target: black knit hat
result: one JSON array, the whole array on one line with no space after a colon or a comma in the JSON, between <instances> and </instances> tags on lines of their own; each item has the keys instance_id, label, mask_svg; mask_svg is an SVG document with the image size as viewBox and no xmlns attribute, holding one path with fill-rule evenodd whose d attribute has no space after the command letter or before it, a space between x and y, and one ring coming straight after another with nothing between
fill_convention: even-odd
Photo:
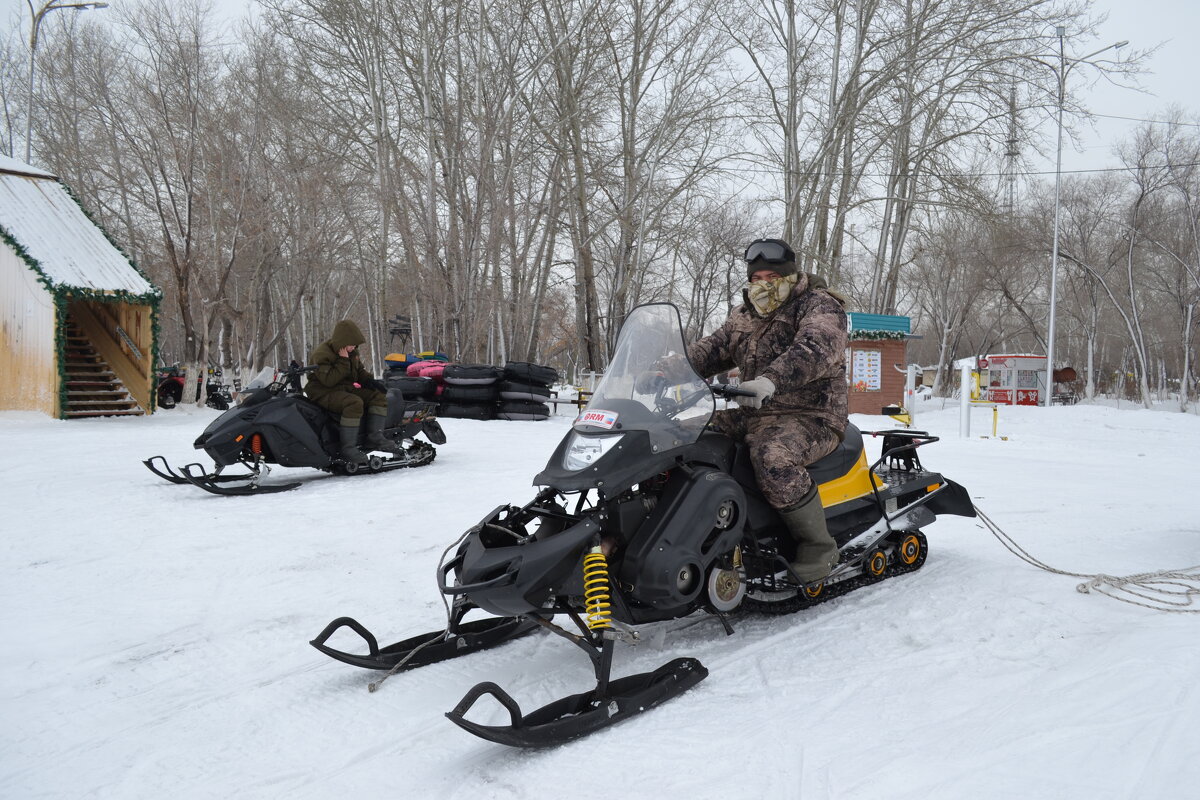
<instances>
[{"instance_id":1,"label":"black knit hat","mask_svg":"<svg viewBox=\"0 0 1200 800\"><path fill-rule=\"evenodd\" d=\"M746 249L744 256L747 263L747 275L748 279L752 277L754 272L768 269L776 272L783 277L796 273L795 253L785 241L780 239L767 238L754 240Z\"/></svg>"}]
</instances>

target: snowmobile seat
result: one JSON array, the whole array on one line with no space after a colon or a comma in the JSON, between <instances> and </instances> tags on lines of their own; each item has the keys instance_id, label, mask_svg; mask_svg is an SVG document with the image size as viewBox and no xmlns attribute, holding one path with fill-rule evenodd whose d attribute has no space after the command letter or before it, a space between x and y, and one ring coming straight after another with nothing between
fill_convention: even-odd
<instances>
[{"instance_id":1,"label":"snowmobile seat","mask_svg":"<svg viewBox=\"0 0 1200 800\"><path fill-rule=\"evenodd\" d=\"M863 449L863 440L860 430L854 425L848 423L844 433L844 437L839 445L833 452L807 467L808 471L816 484L822 484L840 477L850 472L859 459L860 454Z\"/></svg>"}]
</instances>

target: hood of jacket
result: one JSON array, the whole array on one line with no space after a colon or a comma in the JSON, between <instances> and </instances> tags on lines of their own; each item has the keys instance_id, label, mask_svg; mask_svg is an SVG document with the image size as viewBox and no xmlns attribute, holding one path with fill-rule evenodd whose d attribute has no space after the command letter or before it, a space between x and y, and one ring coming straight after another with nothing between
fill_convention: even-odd
<instances>
[{"instance_id":1,"label":"hood of jacket","mask_svg":"<svg viewBox=\"0 0 1200 800\"><path fill-rule=\"evenodd\" d=\"M329 341L331 346L335 353L342 348L349 345L360 345L365 342L365 338L356 323L350 320L342 320L336 324L332 335Z\"/></svg>"}]
</instances>

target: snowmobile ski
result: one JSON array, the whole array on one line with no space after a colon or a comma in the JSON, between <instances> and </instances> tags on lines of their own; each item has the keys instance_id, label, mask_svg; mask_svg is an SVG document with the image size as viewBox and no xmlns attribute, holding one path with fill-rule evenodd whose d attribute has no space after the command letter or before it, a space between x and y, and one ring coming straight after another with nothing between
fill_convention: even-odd
<instances>
[{"instance_id":1,"label":"snowmobile ski","mask_svg":"<svg viewBox=\"0 0 1200 800\"><path fill-rule=\"evenodd\" d=\"M221 482L224 477L216 473L205 473L200 463L185 464L181 469L188 482L211 493L224 496L243 496L284 492L300 487L301 482L292 482L281 484L265 484L259 483L260 478L265 476L266 468L241 477L249 482L238 486L225 485Z\"/></svg>"},{"instance_id":2,"label":"snowmobile ski","mask_svg":"<svg viewBox=\"0 0 1200 800\"><path fill-rule=\"evenodd\" d=\"M162 478L174 484L185 484L193 482L186 477L175 472L163 456L157 455L141 462L152 472ZM240 475L223 475L219 469L206 476L207 480L214 483L244 480L250 480L253 476L253 472ZM161 468L154 463L161 462Z\"/></svg>"},{"instance_id":3,"label":"snowmobile ski","mask_svg":"<svg viewBox=\"0 0 1200 800\"><path fill-rule=\"evenodd\" d=\"M523 716L517 702L496 683L484 682L474 686L446 716L466 731L487 740L512 747L535 748L554 746L591 734L653 708L683 693L707 677L708 671L697 659L685 657L675 659L650 672L623 677L591 691L562 698ZM485 725L466 719L465 715L479 698L485 695L493 696L510 714L510 725Z\"/></svg>"},{"instance_id":4,"label":"snowmobile ski","mask_svg":"<svg viewBox=\"0 0 1200 800\"><path fill-rule=\"evenodd\" d=\"M440 631L426 633L380 648L376 637L363 625L351 617L341 617L332 621L310 644L323 653L343 663L368 669L391 670L411 655L411 659L404 663L403 670L420 667L490 648L531 633L538 626L535 622L518 617L496 617L463 623L459 622L452 626L452 632ZM348 653L325 644L333 634L343 628L348 628L358 634L367 644L368 654Z\"/></svg>"}]
</instances>

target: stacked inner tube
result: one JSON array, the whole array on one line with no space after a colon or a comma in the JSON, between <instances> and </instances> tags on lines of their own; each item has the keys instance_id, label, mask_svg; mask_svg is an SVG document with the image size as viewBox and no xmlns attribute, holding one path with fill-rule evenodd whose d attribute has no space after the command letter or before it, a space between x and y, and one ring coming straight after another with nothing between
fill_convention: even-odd
<instances>
[{"instance_id":1,"label":"stacked inner tube","mask_svg":"<svg viewBox=\"0 0 1200 800\"><path fill-rule=\"evenodd\" d=\"M504 368L481 364L461 364L430 360L402 361L398 359L390 367L385 378L388 387L398 389L407 400L435 400L438 404L438 417L486 420L545 420L551 415L549 401L552 385L558 378L557 372L551 367L524 362L507 362Z\"/></svg>"},{"instance_id":2,"label":"stacked inner tube","mask_svg":"<svg viewBox=\"0 0 1200 800\"><path fill-rule=\"evenodd\" d=\"M487 420L496 418L497 396L497 383L504 373L501 369L491 365L475 364L447 364L442 371L443 388L439 396L439 415L444 417Z\"/></svg>"},{"instance_id":3,"label":"stacked inner tube","mask_svg":"<svg viewBox=\"0 0 1200 800\"><path fill-rule=\"evenodd\" d=\"M499 382L497 391L499 400L496 418L508 420L544 420L550 416L550 407L548 403L552 385L558 378L557 372L551 367L525 362L508 361L503 370L503 379Z\"/></svg>"}]
</instances>

